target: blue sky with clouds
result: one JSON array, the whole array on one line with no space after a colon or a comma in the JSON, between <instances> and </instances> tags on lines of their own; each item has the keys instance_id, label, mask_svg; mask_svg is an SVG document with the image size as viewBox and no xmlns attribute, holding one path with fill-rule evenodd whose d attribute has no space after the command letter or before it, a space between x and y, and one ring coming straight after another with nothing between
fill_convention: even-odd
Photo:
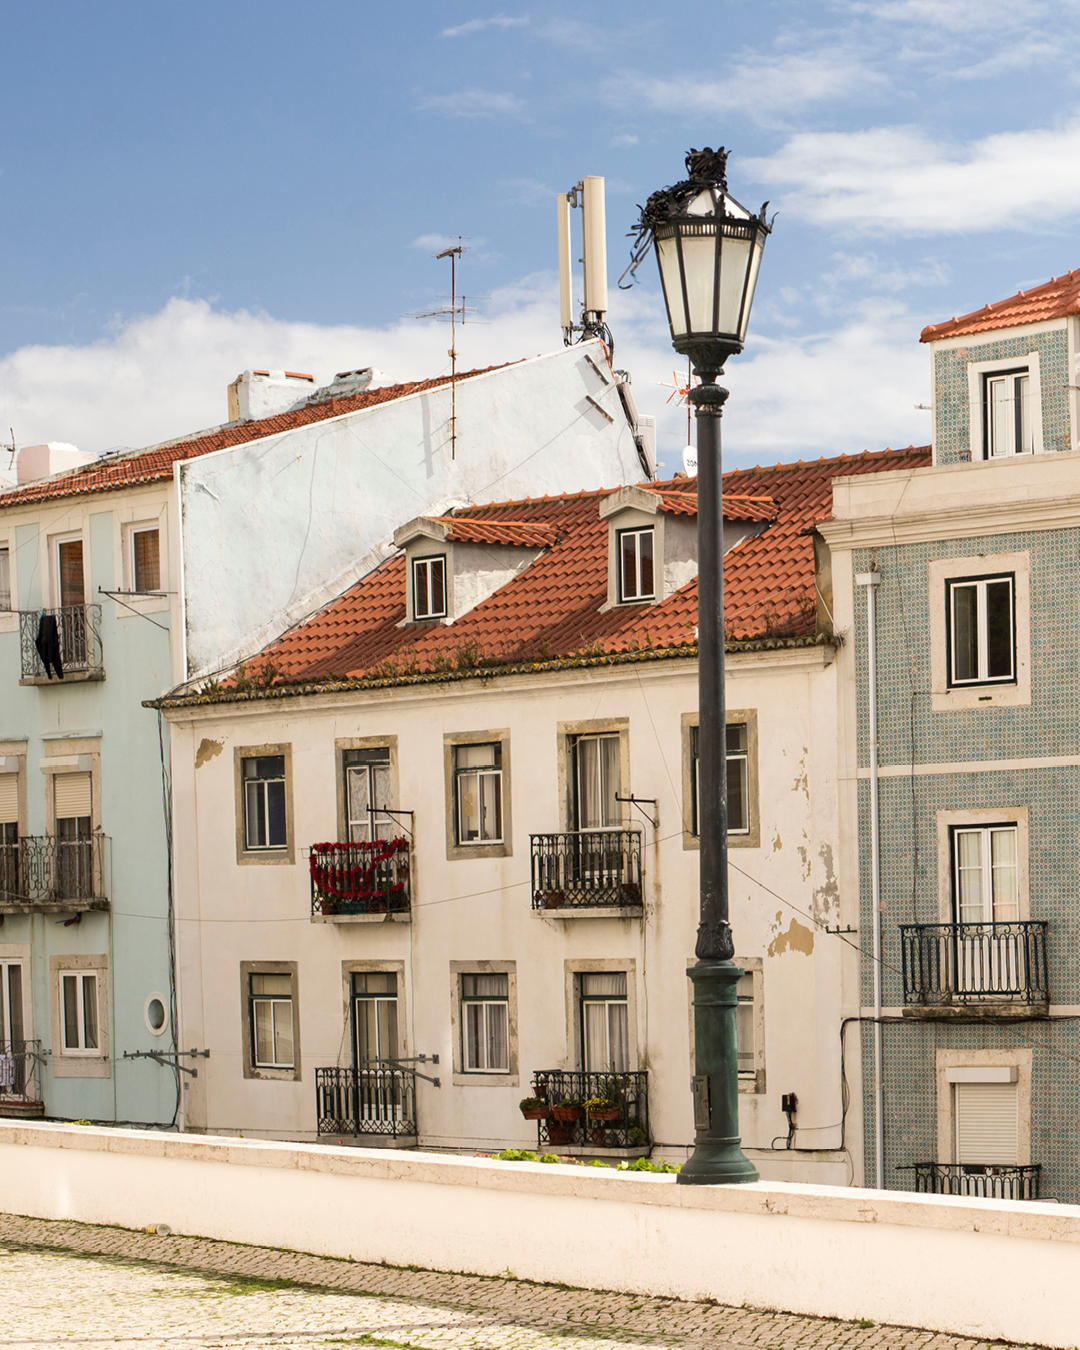
<instances>
[{"instance_id":1,"label":"blue sky with clouds","mask_svg":"<svg viewBox=\"0 0 1080 1350\"><path fill-rule=\"evenodd\" d=\"M726 144L732 191L754 209L767 197L780 213L768 248L746 355L729 366L728 462L764 462L927 439L928 366L919 328L1079 266L1080 162L1080 2L1066 0L846 0L647 4L332 3L78 3L4 4L5 91L0 136L0 425L21 440L66 439L90 449L143 444L225 419L225 385L246 365L287 365L325 376L365 363L407 379L445 366L446 332L403 315L428 307L446 287L445 265L430 258L441 239L466 235L465 290L489 297L460 344L465 363L515 358L558 346L553 194L588 173L606 176L611 280L621 272L637 202L680 175L687 147ZM661 448L672 466L685 439L685 421L664 403L673 365L651 261L639 287L613 298L611 324L642 409L661 413Z\"/></svg>"}]
</instances>

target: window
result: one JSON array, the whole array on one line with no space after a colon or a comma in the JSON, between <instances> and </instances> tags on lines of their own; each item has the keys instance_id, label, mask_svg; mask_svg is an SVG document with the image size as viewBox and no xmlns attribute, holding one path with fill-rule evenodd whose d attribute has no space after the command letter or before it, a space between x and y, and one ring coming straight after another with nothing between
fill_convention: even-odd
<instances>
[{"instance_id":1,"label":"window","mask_svg":"<svg viewBox=\"0 0 1080 1350\"><path fill-rule=\"evenodd\" d=\"M7 546L2 546L0 550L0 611L10 611L11 607L10 553Z\"/></svg>"},{"instance_id":2,"label":"window","mask_svg":"<svg viewBox=\"0 0 1080 1350\"><path fill-rule=\"evenodd\" d=\"M1014 576L966 578L948 582L949 633L950 641L949 681L951 686L1015 681L1015 655Z\"/></svg>"},{"instance_id":3,"label":"window","mask_svg":"<svg viewBox=\"0 0 1080 1350\"><path fill-rule=\"evenodd\" d=\"M286 797L285 786L285 755L264 755L242 759L244 825L244 847L249 850L285 849L287 845Z\"/></svg>"},{"instance_id":4,"label":"window","mask_svg":"<svg viewBox=\"0 0 1080 1350\"><path fill-rule=\"evenodd\" d=\"M627 602L655 598L654 571L654 529L625 530L617 533L618 545L620 601Z\"/></svg>"},{"instance_id":5,"label":"window","mask_svg":"<svg viewBox=\"0 0 1080 1350\"><path fill-rule=\"evenodd\" d=\"M583 831L620 828L622 823L621 806L617 799L621 792L620 736L616 734L576 735L571 740L573 783L573 829Z\"/></svg>"},{"instance_id":6,"label":"window","mask_svg":"<svg viewBox=\"0 0 1080 1350\"><path fill-rule=\"evenodd\" d=\"M507 974L476 974L461 974L460 996L462 1015L463 1071L467 1073L491 1073L506 1074L510 1072L509 1040L509 979Z\"/></svg>"},{"instance_id":7,"label":"window","mask_svg":"<svg viewBox=\"0 0 1080 1350\"><path fill-rule=\"evenodd\" d=\"M757 1037L755 997L755 973L747 972L737 982L736 1032L737 1042L738 1074L739 1080L755 1080L757 1072Z\"/></svg>"},{"instance_id":8,"label":"window","mask_svg":"<svg viewBox=\"0 0 1080 1350\"><path fill-rule=\"evenodd\" d=\"M292 1069L295 1065L292 978L289 974L262 974L254 973L249 976L251 1013L251 1038L253 1062L255 1068Z\"/></svg>"},{"instance_id":9,"label":"window","mask_svg":"<svg viewBox=\"0 0 1080 1350\"><path fill-rule=\"evenodd\" d=\"M397 975L393 972L353 972L352 979L354 1030L354 1051L357 1067L379 1061L395 1061L399 1055Z\"/></svg>"},{"instance_id":10,"label":"window","mask_svg":"<svg viewBox=\"0 0 1080 1350\"><path fill-rule=\"evenodd\" d=\"M964 924L981 924L1018 921L1019 915L1018 860L1018 828L1014 823L983 827L953 827L954 901L956 922Z\"/></svg>"},{"instance_id":11,"label":"window","mask_svg":"<svg viewBox=\"0 0 1080 1350\"><path fill-rule=\"evenodd\" d=\"M132 589L139 594L157 592L161 590L160 541L159 529L155 528L139 529L131 531L131 567Z\"/></svg>"},{"instance_id":12,"label":"window","mask_svg":"<svg viewBox=\"0 0 1080 1350\"><path fill-rule=\"evenodd\" d=\"M24 1011L23 1002L23 970L21 962L6 962L0 962L0 1053L11 1054L21 1052L25 1047ZM0 1094L2 1094L4 1085L0 1078Z\"/></svg>"},{"instance_id":13,"label":"window","mask_svg":"<svg viewBox=\"0 0 1080 1350\"><path fill-rule=\"evenodd\" d=\"M390 840L397 832L393 816L386 811L391 798L390 775L390 747L376 747L371 749L343 750L343 762L347 833L350 841Z\"/></svg>"},{"instance_id":14,"label":"window","mask_svg":"<svg viewBox=\"0 0 1080 1350\"><path fill-rule=\"evenodd\" d=\"M503 842L502 778L502 748L500 743L484 744L461 744L453 747L456 827L456 841L459 846Z\"/></svg>"},{"instance_id":15,"label":"window","mask_svg":"<svg viewBox=\"0 0 1080 1350\"><path fill-rule=\"evenodd\" d=\"M412 563L413 587L413 617L417 620L443 618L447 615L445 555L414 559Z\"/></svg>"},{"instance_id":16,"label":"window","mask_svg":"<svg viewBox=\"0 0 1080 1350\"><path fill-rule=\"evenodd\" d=\"M55 830L57 845L58 890L61 897L77 899L93 895L92 810L91 774L87 772L58 773L53 776L53 791Z\"/></svg>"},{"instance_id":17,"label":"window","mask_svg":"<svg viewBox=\"0 0 1080 1350\"><path fill-rule=\"evenodd\" d=\"M629 1028L626 972L582 972L579 977L579 992L581 1027L582 1064L586 1072L629 1072Z\"/></svg>"},{"instance_id":18,"label":"window","mask_svg":"<svg viewBox=\"0 0 1080 1350\"><path fill-rule=\"evenodd\" d=\"M61 607L80 606L85 603L84 568L83 563L83 544L81 539L59 541L57 548L58 582L59 603Z\"/></svg>"},{"instance_id":19,"label":"window","mask_svg":"<svg viewBox=\"0 0 1080 1350\"><path fill-rule=\"evenodd\" d=\"M728 723L726 729L728 834L744 835L750 832L749 789L749 765L748 728L745 723ZM700 838L699 804L699 727L695 725L690 727L692 834Z\"/></svg>"},{"instance_id":20,"label":"window","mask_svg":"<svg viewBox=\"0 0 1080 1350\"><path fill-rule=\"evenodd\" d=\"M61 1019L62 1031L62 1053L66 1055L99 1054L98 978L95 972L64 972L60 976Z\"/></svg>"},{"instance_id":21,"label":"window","mask_svg":"<svg viewBox=\"0 0 1080 1350\"><path fill-rule=\"evenodd\" d=\"M982 1082L969 1081L952 1083L955 1130L955 1161L962 1164L983 1164L1016 1165L1019 1160L1019 1095L1017 1082Z\"/></svg>"},{"instance_id":22,"label":"window","mask_svg":"<svg viewBox=\"0 0 1080 1350\"><path fill-rule=\"evenodd\" d=\"M1031 383L1028 369L1025 367L983 375L984 455L987 458L1034 452L1034 422L1031 405Z\"/></svg>"}]
</instances>

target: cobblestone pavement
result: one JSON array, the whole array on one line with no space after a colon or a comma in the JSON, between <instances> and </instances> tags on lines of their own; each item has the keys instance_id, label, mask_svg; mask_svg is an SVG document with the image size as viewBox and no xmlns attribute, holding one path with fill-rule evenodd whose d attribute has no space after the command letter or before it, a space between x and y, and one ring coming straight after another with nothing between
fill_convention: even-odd
<instances>
[{"instance_id":1,"label":"cobblestone pavement","mask_svg":"<svg viewBox=\"0 0 1080 1350\"><path fill-rule=\"evenodd\" d=\"M486 1278L371 1265L199 1239L0 1215L0 1348L60 1345L73 1349L107 1344L149 1350L183 1350L211 1345L227 1350L297 1350L362 1345L410 1350L667 1350L742 1350L990 1350L986 1342L907 1329L528 1283L510 1278Z\"/></svg>"}]
</instances>

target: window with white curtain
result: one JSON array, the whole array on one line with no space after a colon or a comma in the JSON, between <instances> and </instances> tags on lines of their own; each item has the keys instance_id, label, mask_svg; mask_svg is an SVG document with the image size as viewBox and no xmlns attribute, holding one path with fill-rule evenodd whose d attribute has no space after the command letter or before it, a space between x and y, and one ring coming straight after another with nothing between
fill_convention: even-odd
<instances>
[{"instance_id":1,"label":"window with white curtain","mask_svg":"<svg viewBox=\"0 0 1080 1350\"><path fill-rule=\"evenodd\" d=\"M250 975L250 992L253 1063L258 1068L293 1068L295 1063L294 1044L294 1018L292 977L288 974L254 974Z\"/></svg>"},{"instance_id":2,"label":"window with white curtain","mask_svg":"<svg viewBox=\"0 0 1080 1350\"><path fill-rule=\"evenodd\" d=\"M343 751L344 782L348 840L353 841L390 840L396 834L394 818L384 809L390 806L390 750L388 746Z\"/></svg>"},{"instance_id":3,"label":"window with white curtain","mask_svg":"<svg viewBox=\"0 0 1080 1350\"><path fill-rule=\"evenodd\" d=\"M993 372L984 376L984 399L985 457L993 458L1034 452L1034 421L1032 403L1032 384L1028 367L1022 367L1013 370Z\"/></svg>"},{"instance_id":4,"label":"window with white curtain","mask_svg":"<svg viewBox=\"0 0 1080 1350\"><path fill-rule=\"evenodd\" d=\"M456 841L458 845L497 843L503 840L502 777L502 746L498 743L472 745L464 744L453 747L455 781Z\"/></svg>"},{"instance_id":5,"label":"window with white curtain","mask_svg":"<svg viewBox=\"0 0 1080 1350\"><path fill-rule=\"evenodd\" d=\"M504 973L463 973L460 977L460 989L462 1040L462 1066L465 1073L494 1073L507 1074L510 1070L509 1029L509 976Z\"/></svg>"},{"instance_id":6,"label":"window with white curtain","mask_svg":"<svg viewBox=\"0 0 1080 1350\"><path fill-rule=\"evenodd\" d=\"M0 611L10 611L11 605L10 558L9 546L0 546Z\"/></svg>"},{"instance_id":7,"label":"window with white curtain","mask_svg":"<svg viewBox=\"0 0 1080 1350\"><path fill-rule=\"evenodd\" d=\"M583 1069L587 1072L628 1072L630 1067L627 974L623 972L584 972L579 975L579 994Z\"/></svg>"},{"instance_id":8,"label":"window with white curtain","mask_svg":"<svg viewBox=\"0 0 1080 1350\"><path fill-rule=\"evenodd\" d=\"M614 734L586 734L575 736L571 742L574 792L574 830L582 831L620 828L622 823L621 805L616 799L621 794L620 735Z\"/></svg>"},{"instance_id":9,"label":"window with white curtain","mask_svg":"<svg viewBox=\"0 0 1080 1350\"><path fill-rule=\"evenodd\" d=\"M99 1042L98 978L96 972L76 972L60 971L60 984L62 1054L67 1055L99 1054Z\"/></svg>"},{"instance_id":10,"label":"window with white curtain","mask_svg":"<svg viewBox=\"0 0 1080 1350\"><path fill-rule=\"evenodd\" d=\"M1018 829L1014 823L980 827L953 827L955 920L963 924L1015 922L1019 917L1018 872Z\"/></svg>"}]
</instances>

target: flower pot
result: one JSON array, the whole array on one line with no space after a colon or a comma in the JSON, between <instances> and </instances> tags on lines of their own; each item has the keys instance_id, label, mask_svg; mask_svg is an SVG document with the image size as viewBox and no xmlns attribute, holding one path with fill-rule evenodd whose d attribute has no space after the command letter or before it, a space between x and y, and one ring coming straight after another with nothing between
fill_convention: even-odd
<instances>
[{"instance_id":1,"label":"flower pot","mask_svg":"<svg viewBox=\"0 0 1080 1350\"><path fill-rule=\"evenodd\" d=\"M570 1141L571 1130L567 1125L550 1122L547 1127L547 1135L549 1144L556 1145L567 1145Z\"/></svg>"},{"instance_id":2,"label":"flower pot","mask_svg":"<svg viewBox=\"0 0 1080 1350\"><path fill-rule=\"evenodd\" d=\"M547 1106L538 1106L540 1107L522 1108L522 1115L527 1120L534 1120L547 1119L550 1113L550 1108Z\"/></svg>"},{"instance_id":3,"label":"flower pot","mask_svg":"<svg viewBox=\"0 0 1080 1350\"><path fill-rule=\"evenodd\" d=\"M552 1113L556 1121L563 1122L573 1122L582 1119L584 1112L583 1107L569 1107L555 1105L552 1109Z\"/></svg>"},{"instance_id":4,"label":"flower pot","mask_svg":"<svg viewBox=\"0 0 1080 1350\"><path fill-rule=\"evenodd\" d=\"M550 891L545 894L545 907L548 909L555 909L561 907L564 899L564 893L560 891Z\"/></svg>"},{"instance_id":5,"label":"flower pot","mask_svg":"<svg viewBox=\"0 0 1080 1350\"><path fill-rule=\"evenodd\" d=\"M590 1109L589 1114L591 1120L601 1122L609 1122L617 1120L621 1114L620 1107L609 1107Z\"/></svg>"}]
</instances>

